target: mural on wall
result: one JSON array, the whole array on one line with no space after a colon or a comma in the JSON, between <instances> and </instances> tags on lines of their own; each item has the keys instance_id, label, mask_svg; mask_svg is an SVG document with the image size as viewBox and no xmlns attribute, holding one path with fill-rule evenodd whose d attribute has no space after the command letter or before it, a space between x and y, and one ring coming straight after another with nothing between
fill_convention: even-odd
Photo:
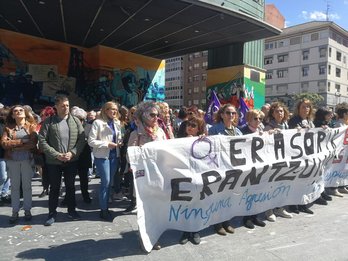
<instances>
[{"instance_id":1,"label":"mural on wall","mask_svg":"<svg viewBox=\"0 0 348 261\"><path fill-rule=\"evenodd\" d=\"M239 98L242 97L249 108L260 108L264 103L264 88L265 84L262 81L262 75L258 71L243 67L234 67L227 69L216 69L223 72L208 72L208 80L210 76L210 85L208 85L206 94L207 98L207 105L209 102L212 91L215 91L218 97L221 104L231 103L238 109L240 105L239 102ZM212 82L217 81L218 78L224 80L219 82L211 84ZM225 81L226 77L230 77L231 78ZM221 73L225 75L221 78Z\"/></svg>"},{"instance_id":2,"label":"mural on wall","mask_svg":"<svg viewBox=\"0 0 348 261\"><path fill-rule=\"evenodd\" d=\"M60 43L2 30L3 33L0 38L0 101L6 105L11 105L16 103L27 104L31 106L42 107L53 103L53 97L58 93L68 94L73 104L86 108L99 108L107 101L114 100L129 107L135 105L143 100L164 101L165 76L164 62L159 60L118 50L99 47L88 49L73 47ZM27 60L29 64L22 62ZM47 64L42 64L47 61Z\"/></svg>"}]
</instances>

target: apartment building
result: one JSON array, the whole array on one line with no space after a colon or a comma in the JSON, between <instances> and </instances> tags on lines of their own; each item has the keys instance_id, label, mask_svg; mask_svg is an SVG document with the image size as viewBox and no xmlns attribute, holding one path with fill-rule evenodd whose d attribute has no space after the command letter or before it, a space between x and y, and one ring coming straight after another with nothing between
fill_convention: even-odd
<instances>
[{"instance_id":1,"label":"apartment building","mask_svg":"<svg viewBox=\"0 0 348 261\"><path fill-rule=\"evenodd\" d=\"M275 100L280 100L286 103L289 107L293 107L292 95L305 92L317 93L323 96L324 100L321 105L326 105L330 107L335 107L337 103L348 101L348 70L347 66L348 48L348 32L333 22L327 21L314 21L286 28L285 27L279 36L269 38L265 40L264 64L266 71L266 102L271 102Z\"/></svg>"},{"instance_id":2,"label":"apartment building","mask_svg":"<svg viewBox=\"0 0 348 261\"><path fill-rule=\"evenodd\" d=\"M166 98L166 102L173 108L178 108L184 105L187 106L196 105L205 110L206 100L206 85L208 61L208 51L203 51L201 52L197 52L182 56L171 58L166 60L166 78L165 84L166 88L165 92Z\"/></svg>"}]
</instances>

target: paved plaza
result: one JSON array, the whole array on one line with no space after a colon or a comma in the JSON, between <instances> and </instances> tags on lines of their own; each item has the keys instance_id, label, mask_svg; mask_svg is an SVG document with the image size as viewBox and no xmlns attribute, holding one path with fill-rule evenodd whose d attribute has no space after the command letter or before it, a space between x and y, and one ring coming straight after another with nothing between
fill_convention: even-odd
<instances>
[{"instance_id":1,"label":"paved plaza","mask_svg":"<svg viewBox=\"0 0 348 261\"><path fill-rule=\"evenodd\" d=\"M90 189L93 200L90 205L83 202L79 190L77 196L78 211L83 219L79 221L70 221L67 216L65 208L60 208L56 223L49 227L42 226L47 216L47 196L43 198L37 197L42 190L39 178L33 180L33 220L25 223L22 210L19 223L14 226L9 225L8 219L11 213L11 208L7 206L0 207L0 259L5 261L12 260L82 260L86 261L109 260L178 260L182 261L203 260L307 260L348 260L348 195L343 198L336 198L326 206L315 205L311 208L315 213L314 215L300 214L291 219L278 218L275 223L267 222L266 227L250 230L242 226L240 217L231 220L236 229L235 235L221 236L215 234L212 228L207 228L201 232L202 240L201 244L197 246L189 242L185 245L178 244L181 233L177 231L168 231L163 234L160 240L163 249L146 254L141 250L138 238L136 214L123 215L122 211L128 206L127 202L112 202L112 209L114 218L113 223L100 221L97 199L97 191L100 179L93 179L90 184Z\"/></svg>"}]
</instances>

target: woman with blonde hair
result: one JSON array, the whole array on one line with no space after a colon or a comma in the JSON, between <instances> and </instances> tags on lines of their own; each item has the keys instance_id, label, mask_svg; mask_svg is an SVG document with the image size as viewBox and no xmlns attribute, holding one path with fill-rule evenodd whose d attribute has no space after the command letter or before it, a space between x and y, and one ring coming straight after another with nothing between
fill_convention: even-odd
<instances>
[{"instance_id":1,"label":"woman with blonde hair","mask_svg":"<svg viewBox=\"0 0 348 261\"><path fill-rule=\"evenodd\" d=\"M101 180L99 195L100 214L100 218L108 221L112 221L112 216L108 209L108 203L113 176L115 175L118 169L118 163L120 154L119 149L122 143L121 134L121 130L118 119L119 118L118 105L114 102L106 102L101 109L100 117L93 122L88 139L88 144L93 148L94 162ZM120 187L114 189L120 191Z\"/></svg>"},{"instance_id":2,"label":"woman with blonde hair","mask_svg":"<svg viewBox=\"0 0 348 261\"><path fill-rule=\"evenodd\" d=\"M36 149L38 138L37 140L36 123L32 115L21 105L16 105L11 107L8 115L6 119L6 125L1 140L1 144L5 151L5 158L9 176L11 180L11 193L12 215L8 221L12 224L17 222L19 217L20 203L20 187L22 183L23 192L25 219L28 221L32 219L31 211L32 205L32 190L31 181L33 173L32 158L32 150Z\"/></svg>"}]
</instances>

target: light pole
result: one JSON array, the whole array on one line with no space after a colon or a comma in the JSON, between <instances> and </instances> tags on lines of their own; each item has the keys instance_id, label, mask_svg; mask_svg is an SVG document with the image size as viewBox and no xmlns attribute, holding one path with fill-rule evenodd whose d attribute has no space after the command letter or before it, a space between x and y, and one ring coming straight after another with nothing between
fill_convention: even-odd
<instances>
[{"instance_id":1,"label":"light pole","mask_svg":"<svg viewBox=\"0 0 348 261\"><path fill-rule=\"evenodd\" d=\"M341 103L340 102L340 100L341 92L340 94L337 90L335 93L336 101L334 108L335 109L334 112L336 109L337 104Z\"/></svg>"}]
</instances>

